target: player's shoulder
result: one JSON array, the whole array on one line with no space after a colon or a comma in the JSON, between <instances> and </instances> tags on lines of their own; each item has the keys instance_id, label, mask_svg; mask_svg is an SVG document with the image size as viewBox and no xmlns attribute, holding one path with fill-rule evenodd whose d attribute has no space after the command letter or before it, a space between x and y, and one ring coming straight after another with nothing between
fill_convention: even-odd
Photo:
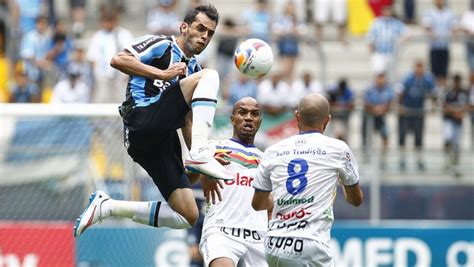
<instances>
[{"instance_id":1,"label":"player's shoulder","mask_svg":"<svg viewBox=\"0 0 474 267\"><path fill-rule=\"evenodd\" d=\"M133 41L133 45L132 45L135 49L142 50L143 50L154 45L160 44L161 45L167 45L167 46L171 45L173 41L171 37L164 35L152 35L148 34L137 38Z\"/></svg>"}]
</instances>

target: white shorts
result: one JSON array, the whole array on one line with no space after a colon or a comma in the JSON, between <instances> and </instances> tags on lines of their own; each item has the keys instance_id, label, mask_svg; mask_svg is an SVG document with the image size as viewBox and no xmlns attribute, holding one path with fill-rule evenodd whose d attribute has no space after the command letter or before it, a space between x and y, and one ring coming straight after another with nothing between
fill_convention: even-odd
<instances>
[{"instance_id":1,"label":"white shorts","mask_svg":"<svg viewBox=\"0 0 474 267\"><path fill-rule=\"evenodd\" d=\"M267 236L264 241L266 257L268 265L273 267L322 266L327 267L325 266L333 267L334 263L330 254L329 245L315 240L303 238L289 237L281 237Z\"/></svg>"},{"instance_id":2,"label":"white shorts","mask_svg":"<svg viewBox=\"0 0 474 267\"><path fill-rule=\"evenodd\" d=\"M320 24L329 22L330 18L337 24L341 25L345 24L346 20L347 14L346 0L314 0L314 17L316 22Z\"/></svg>"},{"instance_id":3,"label":"white shorts","mask_svg":"<svg viewBox=\"0 0 474 267\"><path fill-rule=\"evenodd\" d=\"M220 227L220 228L215 227L210 231L205 231L207 232L201 239L199 248L206 267L215 259L223 257L231 259L236 267L240 260L239 266L254 266L256 267L267 266L263 244L264 234L258 231L253 231L245 229Z\"/></svg>"},{"instance_id":4,"label":"white shorts","mask_svg":"<svg viewBox=\"0 0 474 267\"><path fill-rule=\"evenodd\" d=\"M372 66L372 70L374 75L377 75L381 73L386 73L392 67L393 59L393 55L389 54L374 53L372 56L371 60Z\"/></svg>"}]
</instances>

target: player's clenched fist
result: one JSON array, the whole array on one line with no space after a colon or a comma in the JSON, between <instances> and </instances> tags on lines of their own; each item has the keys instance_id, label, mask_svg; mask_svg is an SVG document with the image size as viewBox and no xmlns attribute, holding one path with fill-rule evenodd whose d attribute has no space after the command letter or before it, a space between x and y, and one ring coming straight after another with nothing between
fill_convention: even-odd
<instances>
[{"instance_id":1,"label":"player's clenched fist","mask_svg":"<svg viewBox=\"0 0 474 267\"><path fill-rule=\"evenodd\" d=\"M174 63L167 69L163 71L162 75L162 79L166 81L170 80L178 76L185 75L186 73L186 64L183 62L177 62L179 63Z\"/></svg>"}]
</instances>

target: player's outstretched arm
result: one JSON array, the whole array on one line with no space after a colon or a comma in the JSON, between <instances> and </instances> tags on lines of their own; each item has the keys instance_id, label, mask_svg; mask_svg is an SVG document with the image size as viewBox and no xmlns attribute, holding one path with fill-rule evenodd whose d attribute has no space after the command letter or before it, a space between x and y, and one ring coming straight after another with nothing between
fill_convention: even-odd
<instances>
[{"instance_id":1,"label":"player's outstretched arm","mask_svg":"<svg viewBox=\"0 0 474 267\"><path fill-rule=\"evenodd\" d=\"M356 184L348 186L344 185L343 188L344 193L346 202L356 207L360 206L362 204L363 200L363 193L359 185L359 183Z\"/></svg>"},{"instance_id":2,"label":"player's outstretched arm","mask_svg":"<svg viewBox=\"0 0 474 267\"><path fill-rule=\"evenodd\" d=\"M123 50L115 55L111 60L110 65L115 68L126 74L133 76L139 76L150 79L156 79L168 81L178 76L185 74L186 68L186 64L182 62L172 64L169 68L165 70L161 70L153 66L145 64L138 60L132 53L127 50Z\"/></svg>"},{"instance_id":3,"label":"player's outstretched arm","mask_svg":"<svg viewBox=\"0 0 474 267\"><path fill-rule=\"evenodd\" d=\"M262 191L258 191L256 190L253 197L252 202L252 206L256 211L265 210L269 210L273 208L273 199L271 193L272 192Z\"/></svg>"}]
</instances>

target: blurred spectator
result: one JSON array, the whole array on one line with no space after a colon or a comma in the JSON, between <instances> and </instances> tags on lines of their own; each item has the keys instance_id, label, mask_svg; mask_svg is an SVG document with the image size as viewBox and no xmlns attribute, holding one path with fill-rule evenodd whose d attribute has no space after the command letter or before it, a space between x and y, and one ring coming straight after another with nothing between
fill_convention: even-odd
<instances>
[{"instance_id":1,"label":"blurred spectator","mask_svg":"<svg viewBox=\"0 0 474 267\"><path fill-rule=\"evenodd\" d=\"M71 12L71 16L73 21L72 27L72 31L74 34L75 38L81 38L85 28L84 24L85 20L85 9L87 1L88 0L70 0L69 3Z\"/></svg>"},{"instance_id":2,"label":"blurred spectator","mask_svg":"<svg viewBox=\"0 0 474 267\"><path fill-rule=\"evenodd\" d=\"M266 114L275 117L280 115L284 113L287 109L290 103L288 97L291 93L290 92L290 87L286 81L282 79L282 75L278 73L274 73L270 79L266 79L260 82L257 91L257 99L265 115Z\"/></svg>"},{"instance_id":3,"label":"blurred spectator","mask_svg":"<svg viewBox=\"0 0 474 267\"><path fill-rule=\"evenodd\" d=\"M14 69L14 67L19 58L19 47L18 43L20 42L19 25L19 8L16 1L10 0L0 0L0 57L4 57L9 59L8 65L8 69ZM0 73L0 75L4 75L5 79L9 79L11 78L6 76L13 76L11 71L8 73Z\"/></svg>"},{"instance_id":4,"label":"blurred spectator","mask_svg":"<svg viewBox=\"0 0 474 267\"><path fill-rule=\"evenodd\" d=\"M282 15L275 18L275 22L273 24L273 33L277 39L277 43L280 59L282 69L281 70L287 80L291 80L293 75L295 63L299 54L299 39L304 32L304 24L298 21L295 8L293 1L288 1Z\"/></svg>"},{"instance_id":5,"label":"blurred spectator","mask_svg":"<svg viewBox=\"0 0 474 267\"><path fill-rule=\"evenodd\" d=\"M393 0L369 0L368 3L370 6L375 16L378 17L383 15L383 9L388 6L392 6L393 4Z\"/></svg>"},{"instance_id":6,"label":"blurred spectator","mask_svg":"<svg viewBox=\"0 0 474 267\"><path fill-rule=\"evenodd\" d=\"M316 37L318 41L322 41L324 37L323 36L323 24L328 23L330 18L337 24L338 28L338 34L337 39L342 42L346 42L345 37L346 26L347 18L347 0L334 0L330 1L326 0L314 0L314 17L316 24Z\"/></svg>"},{"instance_id":7,"label":"blurred spectator","mask_svg":"<svg viewBox=\"0 0 474 267\"><path fill-rule=\"evenodd\" d=\"M268 6L268 0L255 0L255 7L252 9L246 9L242 15L243 18L248 30L249 38L258 38L263 40L270 44L271 40L271 25L272 19L271 12Z\"/></svg>"},{"instance_id":8,"label":"blurred spectator","mask_svg":"<svg viewBox=\"0 0 474 267\"><path fill-rule=\"evenodd\" d=\"M36 29L37 27L37 20L41 13L42 5L44 4L42 0L15 0L19 9L19 13L20 27L21 34L25 34Z\"/></svg>"},{"instance_id":9,"label":"blurred spectator","mask_svg":"<svg viewBox=\"0 0 474 267\"><path fill-rule=\"evenodd\" d=\"M422 159L422 155L424 120L424 114L425 100L427 97L431 97L434 106L436 102L435 77L430 73L425 71L423 61L416 61L413 72L409 74L402 83L402 88L399 94L399 115L398 120L400 155L400 169L405 170L406 166L405 143L405 139L408 132L413 132L415 140L415 149L417 161L417 167L419 171L423 171L425 167Z\"/></svg>"},{"instance_id":10,"label":"blurred spectator","mask_svg":"<svg viewBox=\"0 0 474 267\"><path fill-rule=\"evenodd\" d=\"M468 65L470 72L470 73L474 73L474 1L472 0L471 0L470 7L470 9L464 12L464 13L461 20L461 27L465 34L466 41L466 50Z\"/></svg>"},{"instance_id":11,"label":"blurred spectator","mask_svg":"<svg viewBox=\"0 0 474 267\"><path fill-rule=\"evenodd\" d=\"M443 107L444 119L444 140L446 160L445 165L446 169L451 170L456 177L460 176L461 174L458 168L460 149L460 143L462 136L462 122L465 115L468 110L469 100L468 91L462 88L462 79L460 75L454 75L452 83L446 94Z\"/></svg>"},{"instance_id":12,"label":"blurred spectator","mask_svg":"<svg viewBox=\"0 0 474 267\"><path fill-rule=\"evenodd\" d=\"M30 82L26 73L24 72L17 73L15 78L15 82L11 89L10 93L9 102L12 103L34 103L39 102L40 98L40 92L38 86L34 83Z\"/></svg>"},{"instance_id":13,"label":"blurred spectator","mask_svg":"<svg viewBox=\"0 0 474 267\"><path fill-rule=\"evenodd\" d=\"M100 12L100 17L108 16L111 14L115 15L119 19L124 12L125 10L125 0L97 0L98 6L98 8Z\"/></svg>"},{"instance_id":14,"label":"blurred spectator","mask_svg":"<svg viewBox=\"0 0 474 267\"><path fill-rule=\"evenodd\" d=\"M416 7L415 0L403 0L404 22L407 24L416 24Z\"/></svg>"},{"instance_id":15,"label":"blurred spectator","mask_svg":"<svg viewBox=\"0 0 474 267\"><path fill-rule=\"evenodd\" d=\"M94 72L92 65L92 63L85 58L85 53L84 49L80 46L77 46L72 54L71 59L69 66L71 66L74 68L78 69L80 74L80 79L85 82L88 87L93 91L95 87L95 83Z\"/></svg>"},{"instance_id":16,"label":"blurred spectator","mask_svg":"<svg viewBox=\"0 0 474 267\"><path fill-rule=\"evenodd\" d=\"M375 19L371 25L368 33L368 37L370 44L370 49L372 53L372 71L376 74L385 72L391 76L393 75L388 71L391 71L399 41L401 40L406 31L406 27L401 21L394 17L393 13L392 6L385 6L382 10L382 16Z\"/></svg>"},{"instance_id":17,"label":"blurred spectator","mask_svg":"<svg viewBox=\"0 0 474 267\"><path fill-rule=\"evenodd\" d=\"M46 58L49 48L50 37L48 33L48 26L46 17L41 16L36 19L36 29L29 32L22 38L21 44L20 55L24 62L25 70L30 80L38 85L41 91L43 84L44 73L50 68L50 64Z\"/></svg>"},{"instance_id":18,"label":"blurred spectator","mask_svg":"<svg viewBox=\"0 0 474 267\"><path fill-rule=\"evenodd\" d=\"M227 91L228 87L228 80L229 72L234 64L234 55L236 47L240 38L246 34L246 30L242 29L242 27L236 25L233 19L229 18L225 18L222 25L217 32L218 32L217 49L217 70L219 74L221 83L221 87L223 88L222 92Z\"/></svg>"},{"instance_id":19,"label":"blurred spectator","mask_svg":"<svg viewBox=\"0 0 474 267\"><path fill-rule=\"evenodd\" d=\"M66 76L66 70L69 63L71 54L74 48L73 41L68 35L66 25L64 21L58 20L55 26L54 32L52 37L49 43L49 50L47 54L46 58L54 64L55 70L59 79L64 79Z\"/></svg>"},{"instance_id":20,"label":"blurred spectator","mask_svg":"<svg viewBox=\"0 0 474 267\"><path fill-rule=\"evenodd\" d=\"M436 77L438 86L444 89L446 86L446 78L449 66L449 43L456 26L456 18L454 14L445 4L444 0L435 0L435 8L427 12L423 19L423 25L427 31L430 38L430 52L431 70Z\"/></svg>"},{"instance_id":21,"label":"blurred spectator","mask_svg":"<svg viewBox=\"0 0 474 267\"><path fill-rule=\"evenodd\" d=\"M67 70L68 78L60 81L54 86L52 96L51 103L86 103L90 102L90 95L91 91L89 87L80 79L80 71L74 67L70 66Z\"/></svg>"},{"instance_id":22,"label":"blurred spectator","mask_svg":"<svg viewBox=\"0 0 474 267\"><path fill-rule=\"evenodd\" d=\"M473 150L474 152L474 73L471 73L470 76L469 90L470 96L470 105L469 110L470 108L471 129L471 150Z\"/></svg>"},{"instance_id":23,"label":"blurred spectator","mask_svg":"<svg viewBox=\"0 0 474 267\"><path fill-rule=\"evenodd\" d=\"M324 95L323 87L319 81L315 79L309 71L305 71L300 78L296 79L291 85L290 94L288 95L289 103L289 107L293 108L297 107L300 101L306 94L316 92Z\"/></svg>"},{"instance_id":24,"label":"blurred spectator","mask_svg":"<svg viewBox=\"0 0 474 267\"><path fill-rule=\"evenodd\" d=\"M92 35L87 53L87 59L93 63L94 69L94 73L96 84L92 99L92 102L99 103L117 103L123 101L125 94L123 87L128 77L110 66L110 61L114 55L126 47L133 39L132 34L128 30L118 26L118 16L114 13L107 13L101 20L100 29Z\"/></svg>"},{"instance_id":25,"label":"blurred spectator","mask_svg":"<svg viewBox=\"0 0 474 267\"><path fill-rule=\"evenodd\" d=\"M147 30L154 34L174 35L179 33L180 20L176 11L176 0L158 0L156 5L149 10L147 14Z\"/></svg>"},{"instance_id":26,"label":"blurred spectator","mask_svg":"<svg viewBox=\"0 0 474 267\"><path fill-rule=\"evenodd\" d=\"M229 106L233 106L237 101L243 97L248 96L256 98L257 96L257 83L255 79L251 79L246 77L246 76L239 74L237 78L231 83L229 92L228 101L227 101Z\"/></svg>"},{"instance_id":27,"label":"blurred spectator","mask_svg":"<svg viewBox=\"0 0 474 267\"><path fill-rule=\"evenodd\" d=\"M385 74L377 74L375 83L366 90L364 94L364 109L362 129L362 134L364 151L370 151L367 146L369 141L373 141L372 134L369 130L376 130L380 132L382 139L382 154L380 158L380 168L384 169L386 165L386 156L388 149L389 142L388 137L388 127L385 120L385 115L389 112L392 101L394 97L394 93L392 88L388 83Z\"/></svg>"},{"instance_id":28,"label":"blurred spectator","mask_svg":"<svg viewBox=\"0 0 474 267\"><path fill-rule=\"evenodd\" d=\"M349 127L349 122L350 116L354 108L354 94L351 88L349 87L345 78L341 78L338 82L336 86L334 86L328 90L328 98L330 105L331 116L331 120L330 127L332 127L333 135L336 138L348 142L347 135Z\"/></svg>"}]
</instances>

